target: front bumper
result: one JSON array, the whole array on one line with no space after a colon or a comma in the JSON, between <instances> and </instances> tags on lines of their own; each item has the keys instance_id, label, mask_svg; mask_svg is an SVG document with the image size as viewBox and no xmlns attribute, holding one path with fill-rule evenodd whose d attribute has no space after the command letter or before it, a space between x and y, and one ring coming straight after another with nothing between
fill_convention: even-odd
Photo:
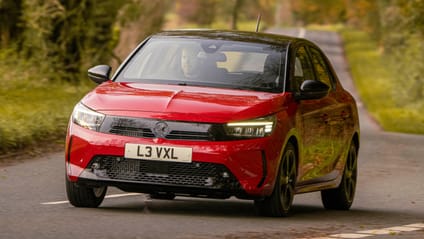
<instances>
[{"instance_id":1,"label":"front bumper","mask_svg":"<svg viewBox=\"0 0 424 239\"><path fill-rule=\"evenodd\" d=\"M274 182L275 175L282 144L273 136L256 139L229 141L199 141L139 138L101 133L89 130L71 123L67 137L66 160L66 169L69 180L91 186L97 186L101 185L114 186L126 191L150 193L155 192L171 192L184 195L224 198L235 195L240 198L256 198L271 194ZM146 144L180 147L192 147L192 163L165 162L146 160L140 160L124 158L125 143Z\"/></svg>"}]
</instances>

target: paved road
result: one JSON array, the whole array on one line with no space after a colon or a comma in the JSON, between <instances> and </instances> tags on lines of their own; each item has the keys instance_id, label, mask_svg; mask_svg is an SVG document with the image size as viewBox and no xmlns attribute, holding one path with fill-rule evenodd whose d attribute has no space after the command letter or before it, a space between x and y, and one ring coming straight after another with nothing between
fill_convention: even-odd
<instances>
[{"instance_id":1,"label":"paved road","mask_svg":"<svg viewBox=\"0 0 424 239\"><path fill-rule=\"evenodd\" d=\"M107 198L99 209L81 209L70 206L65 199L63 153L59 152L14 165L0 167L0 238L168 238L334 238L359 238L363 236L370 239L393 238L424 238L424 136L418 136L383 132L366 113L365 109L360 107L362 132L359 159L359 178L356 198L351 210L347 212L331 211L323 210L318 193L297 195L294 204L294 216L287 218L260 218L253 213L253 204L249 201L233 199L227 200L215 200L195 199L179 197L173 201L150 200L143 194L121 195L125 193L114 188L107 193L113 198ZM294 29L285 33L306 37L312 40L322 47L329 55L343 84L355 94L338 36L334 33L316 32L307 32Z\"/></svg>"}]
</instances>

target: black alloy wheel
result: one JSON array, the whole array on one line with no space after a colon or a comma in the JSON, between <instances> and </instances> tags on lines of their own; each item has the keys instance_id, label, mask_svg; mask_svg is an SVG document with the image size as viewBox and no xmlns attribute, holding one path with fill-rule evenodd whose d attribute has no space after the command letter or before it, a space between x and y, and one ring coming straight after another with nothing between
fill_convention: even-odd
<instances>
[{"instance_id":1,"label":"black alloy wheel","mask_svg":"<svg viewBox=\"0 0 424 239\"><path fill-rule=\"evenodd\" d=\"M268 197L261 200L255 200L255 207L258 213L265 216L280 217L288 216L289 215L295 193L295 188L297 173L297 156L295 148L292 143L289 142L286 146L280 165L278 174L273 193Z\"/></svg>"},{"instance_id":2,"label":"black alloy wheel","mask_svg":"<svg viewBox=\"0 0 424 239\"><path fill-rule=\"evenodd\" d=\"M78 185L77 183L69 181L66 177L66 186L67 196L69 201L73 206L78 207L96 208L101 204L105 197L107 190L107 186L99 187L87 187L82 185Z\"/></svg>"},{"instance_id":3,"label":"black alloy wheel","mask_svg":"<svg viewBox=\"0 0 424 239\"><path fill-rule=\"evenodd\" d=\"M343 210L349 210L353 202L355 194L357 179L358 168L357 167L357 147L353 142L350 146L347 156L346 163L344 170L342 179L340 184L337 188L333 189L325 190L321 191L321 197L323 205L326 209Z\"/></svg>"}]
</instances>

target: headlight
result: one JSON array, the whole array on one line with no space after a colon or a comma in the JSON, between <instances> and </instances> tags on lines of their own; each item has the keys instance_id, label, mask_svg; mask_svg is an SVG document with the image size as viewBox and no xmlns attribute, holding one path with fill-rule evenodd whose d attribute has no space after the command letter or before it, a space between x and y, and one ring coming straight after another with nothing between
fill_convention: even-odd
<instances>
[{"instance_id":1,"label":"headlight","mask_svg":"<svg viewBox=\"0 0 424 239\"><path fill-rule=\"evenodd\" d=\"M72 121L76 124L82 127L92 130L99 131L100 125L102 124L103 120L106 116L102 114L92 110L80 103L78 103L75 107L72 116Z\"/></svg>"},{"instance_id":2,"label":"headlight","mask_svg":"<svg viewBox=\"0 0 424 239\"><path fill-rule=\"evenodd\" d=\"M275 126L275 115L246 121L236 122L226 123L226 132L228 136L254 138L268 136L272 133Z\"/></svg>"}]
</instances>

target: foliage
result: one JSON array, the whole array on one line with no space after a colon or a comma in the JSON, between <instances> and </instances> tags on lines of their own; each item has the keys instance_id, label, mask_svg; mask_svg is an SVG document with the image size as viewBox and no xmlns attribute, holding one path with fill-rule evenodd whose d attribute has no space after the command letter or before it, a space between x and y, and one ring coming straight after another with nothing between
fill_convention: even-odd
<instances>
[{"instance_id":1,"label":"foliage","mask_svg":"<svg viewBox=\"0 0 424 239\"><path fill-rule=\"evenodd\" d=\"M406 105L399 105L400 100L399 96L396 92L399 90L397 81L399 74L390 69L396 69L397 63L386 59L380 50L378 51L377 43L365 32L349 29L341 31L345 44L345 49L352 75L355 81L355 85L359 91L361 98L366 104L368 111L375 117L385 130L409 133L417 133L424 134L424 116L422 113L424 110L424 104L411 104L406 101Z\"/></svg>"},{"instance_id":2,"label":"foliage","mask_svg":"<svg viewBox=\"0 0 424 239\"><path fill-rule=\"evenodd\" d=\"M121 0L111 1L89 0L29 0L15 1L14 12L8 11L14 1L8 0L0 0L0 19L8 19L0 22L1 35L0 63L0 105L0 153L17 150L46 141L64 140L68 120L73 107L76 103L94 84L90 84L85 74L87 68L95 64L108 63L115 47L119 41L120 29L125 27L136 19L137 23L148 26L140 30L140 26L136 30L141 38L161 27L163 16L166 9L160 7L161 0ZM133 10L133 15L127 15L129 9ZM20 30L18 35L14 33L16 29ZM9 17L13 14L16 18Z\"/></svg>"},{"instance_id":3,"label":"foliage","mask_svg":"<svg viewBox=\"0 0 424 239\"><path fill-rule=\"evenodd\" d=\"M22 52L25 57L33 59L35 64L41 62L40 66L49 76L49 78L63 79L70 82L78 82L80 73L85 71L93 62L107 62L110 57L110 53L114 46L110 44L112 37L112 27L119 9L123 1L105 1L97 0L67 1L51 0L47 1L41 0L24 0L23 18L25 34ZM49 58L48 66L42 63Z\"/></svg>"},{"instance_id":4,"label":"foliage","mask_svg":"<svg viewBox=\"0 0 424 239\"><path fill-rule=\"evenodd\" d=\"M366 83L362 87L365 104L371 109L379 112L377 118L384 120L390 117L394 118L392 124L388 122L380 122L394 130L397 121L406 117L406 122L415 121L420 124L422 118L418 112L424 107L424 15L424 0L325 0L321 1L305 0L290 0L296 21L306 24L315 23L337 23L341 22L356 29L360 29L368 35L365 41L375 41L375 45L370 48L374 53L364 53L364 59L360 63L364 65L355 69L360 70L367 69L371 59L378 60L372 56L376 54L383 59L385 65L390 67L382 67L370 72L354 74L358 77L365 77L357 80L361 82L365 79L373 82L386 81L391 88L373 96L367 96ZM392 103L388 106L373 99L373 97L389 98ZM357 45L363 46L368 44L361 42ZM402 125L400 130L406 131ZM359 55L362 49L357 49ZM372 75L375 81L368 77ZM414 130L409 128L408 133ZM386 116L382 117L384 110Z\"/></svg>"},{"instance_id":5,"label":"foliage","mask_svg":"<svg viewBox=\"0 0 424 239\"><path fill-rule=\"evenodd\" d=\"M165 21L165 15L173 2L169 0L164 1L162 0L131 0L121 8L116 20L115 29L115 39L117 37L116 46L113 52L111 52L118 63L112 66L117 66L132 50L135 47L145 38L155 32L161 30Z\"/></svg>"},{"instance_id":6,"label":"foliage","mask_svg":"<svg viewBox=\"0 0 424 239\"><path fill-rule=\"evenodd\" d=\"M0 82L0 118L0 153L25 148L32 145L36 145L42 142L51 145L52 141L58 141L63 142L67 124L73 105L93 86L88 84L84 85L71 85L65 82L58 82L52 83L45 79L43 75L39 73L35 66L23 61L13 53L13 49L2 49L0 56L0 61L3 63L0 67L0 74L3 78Z\"/></svg>"},{"instance_id":7,"label":"foliage","mask_svg":"<svg viewBox=\"0 0 424 239\"><path fill-rule=\"evenodd\" d=\"M384 36L381 40L386 56L393 65L393 72L398 77L394 82L395 87L393 93L397 100L396 104L402 107L408 107L412 105L424 105L424 78L423 80L424 72L424 1L411 1L399 0L384 8L382 19Z\"/></svg>"},{"instance_id":8,"label":"foliage","mask_svg":"<svg viewBox=\"0 0 424 239\"><path fill-rule=\"evenodd\" d=\"M379 40L381 32L380 11L380 5L386 0L372 0L374 1L366 0L345 0L346 16L347 24L350 26L361 29L369 33L372 33L372 37Z\"/></svg>"},{"instance_id":9,"label":"foliage","mask_svg":"<svg viewBox=\"0 0 424 239\"><path fill-rule=\"evenodd\" d=\"M192 24L199 27L212 27L218 23L228 23L221 27L221 29L234 29L232 30L240 29L239 22L256 21L259 14L262 16L262 22L269 25L273 24L274 17L274 13L276 6L276 0L211 0L177 0L176 2L175 11L180 21L178 25L188 25Z\"/></svg>"},{"instance_id":10,"label":"foliage","mask_svg":"<svg viewBox=\"0 0 424 239\"><path fill-rule=\"evenodd\" d=\"M87 68L95 64L103 63L107 64L114 55L113 50L119 42L119 30L130 22L139 21L140 17L144 19L141 23L147 27L139 31L142 38L146 37L142 33L150 34L154 30L158 30L162 26L164 13L168 10L163 5L169 5L171 1L128 0L103 1L99 0L70 0L66 1L56 0L21 0L17 1L3 0L0 4L0 19L7 19L7 21L0 21L0 42L4 49L15 45L21 56L36 65L49 80L64 80L71 82L78 83ZM15 36L15 32L19 32L19 37Z\"/></svg>"},{"instance_id":11,"label":"foliage","mask_svg":"<svg viewBox=\"0 0 424 239\"><path fill-rule=\"evenodd\" d=\"M1 0L0 3L0 48L4 48L12 41L19 39L21 31L21 27L19 26L20 22L20 18L22 13L22 0Z\"/></svg>"},{"instance_id":12,"label":"foliage","mask_svg":"<svg viewBox=\"0 0 424 239\"><path fill-rule=\"evenodd\" d=\"M205 0L201 1L191 0L181 0L176 2L175 12L185 21L191 22L195 22L202 26L209 26L213 23L215 16L217 4L217 0Z\"/></svg>"},{"instance_id":13,"label":"foliage","mask_svg":"<svg viewBox=\"0 0 424 239\"><path fill-rule=\"evenodd\" d=\"M316 1L314 0L301 0L303 1L295 0L290 0L294 20L299 23L307 25L312 23L323 24L335 23L340 22L344 22L346 17L346 9L343 1L325 0Z\"/></svg>"}]
</instances>

